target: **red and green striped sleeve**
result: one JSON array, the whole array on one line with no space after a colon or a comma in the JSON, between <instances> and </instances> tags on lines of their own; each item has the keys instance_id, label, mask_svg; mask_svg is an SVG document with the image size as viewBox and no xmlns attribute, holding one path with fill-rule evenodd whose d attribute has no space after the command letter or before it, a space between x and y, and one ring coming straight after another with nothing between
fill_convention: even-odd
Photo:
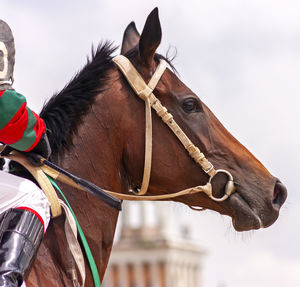
<instances>
[{"instance_id":1,"label":"red and green striped sleeve","mask_svg":"<svg viewBox=\"0 0 300 287\"><path fill-rule=\"evenodd\" d=\"M0 91L0 142L7 144L16 149L22 151L29 151L33 149L37 144L45 131L45 125L43 120L36 114L28 108L25 97L14 90L7 90L3 91Z\"/></svg>"}]
</instances>

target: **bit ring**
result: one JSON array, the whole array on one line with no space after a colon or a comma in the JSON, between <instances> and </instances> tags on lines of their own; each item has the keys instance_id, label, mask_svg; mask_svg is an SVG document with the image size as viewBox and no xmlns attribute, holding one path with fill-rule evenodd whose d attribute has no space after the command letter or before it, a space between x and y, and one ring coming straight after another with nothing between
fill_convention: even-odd
<instances>
[{"instance_id":1,"label":"bit ring","mask_svg":"<svg viewBox=\"0 0 300 287\"><path fill-rule=\"evenodd\" d=\"M225 187L225 194L220 198L214 197L212 194L208 196L212 199L212 200L220 202L226 200L235 190L235 188L232 174L228 171L223 169L219 169L215 171L217 172L209 178L209 183L211 184L212 179L219 173L223 173L227 175L228 176L228 180Z\"/></svg>"}]
</instances>

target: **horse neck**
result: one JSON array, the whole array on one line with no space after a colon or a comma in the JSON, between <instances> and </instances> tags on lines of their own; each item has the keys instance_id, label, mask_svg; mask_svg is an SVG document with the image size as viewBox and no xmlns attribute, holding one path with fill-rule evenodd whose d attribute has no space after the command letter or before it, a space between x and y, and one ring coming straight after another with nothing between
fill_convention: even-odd
<instances>
[{"instance_id":1,"label":"horse neck","mask_svg":"<svg viewBox=\"0 0 300 287\"><path fill-rule=\"evenodd\" d=\"M61 161L64 168L73 173L83 178L88 180L105 189L117 192L123 192L128 189L128 185L122 169L122 146L118 131L118 124L112 116L111 110L107 106L104 95L99 95L89 113L87 114L74 139L74 147L64 157ZM91 248L102 277L104 273L109 257L113 241L118 215L118 211L92 196L84 192L80 192L74 193L73 189L66 187L65 191L88 239L92 243Z\"/></svg>"},{"instance_id":2,"label":"horse neck","mask_svg":"<svg viewBox=\"0 0 300 287\"><path fill-rule=\"evenodd\" d=\"M64 167L68 170L73 171L81 177L85 178L105 189L117 192L123 192L129 188L123 171L122 160L122 141L120 133L118 132L119 126L118 120L114 117L109 105L106 100L104 94L100 94L96 99L94 104L78 129L78 134L74 138L73 142L74 146L69 153L65 154L61 162Z\"/></svg>"}]
</instances>

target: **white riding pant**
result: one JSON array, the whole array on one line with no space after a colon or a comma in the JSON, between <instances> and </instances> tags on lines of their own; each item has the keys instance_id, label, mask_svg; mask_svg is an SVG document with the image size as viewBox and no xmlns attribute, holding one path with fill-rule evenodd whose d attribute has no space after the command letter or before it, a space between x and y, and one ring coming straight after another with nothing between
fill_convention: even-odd
<instances>
[{"instance_id":1,"label":"white riding pant","mask_svg":"<svg viewBox=\"0 0 300 287\"><path fill-rule=\"evenodd\" d=\"M6 211L11 208L24 209L28 210L35 214L39 219L43 225L45 233L48 226L50 219L50 206L47 198L41 189L37 185L30 181L26 179L12 175L4 171L0 171L0 214Z\"/></svg>"}]
</instances>

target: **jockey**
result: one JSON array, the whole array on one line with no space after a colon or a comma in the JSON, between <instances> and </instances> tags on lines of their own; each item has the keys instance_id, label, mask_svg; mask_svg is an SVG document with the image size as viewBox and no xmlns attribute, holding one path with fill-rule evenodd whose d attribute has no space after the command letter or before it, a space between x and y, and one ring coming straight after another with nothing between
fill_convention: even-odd
<instances>
[{"instance_id":1,"label":"jockey","mask_svg":"<svg viewBox=\"0 0 300 287\"><path fill-rule=\"evenodd\" d=\"M50 214L49 203L43 192L31 181L9 174L1 170L4 163L4 159L0 159L0 275L0 286L3 287L21 286L25 276L42 240L44 234L50 220ZM6 144L14 149L25 152L33 152L48 158L51 151L46 132L44 121L36 114L27 107L25 97L18 93L12 88L15 57L14 39L10 28L4 21L0 20L0 142Z\"/></svg>"}]
</instances>

